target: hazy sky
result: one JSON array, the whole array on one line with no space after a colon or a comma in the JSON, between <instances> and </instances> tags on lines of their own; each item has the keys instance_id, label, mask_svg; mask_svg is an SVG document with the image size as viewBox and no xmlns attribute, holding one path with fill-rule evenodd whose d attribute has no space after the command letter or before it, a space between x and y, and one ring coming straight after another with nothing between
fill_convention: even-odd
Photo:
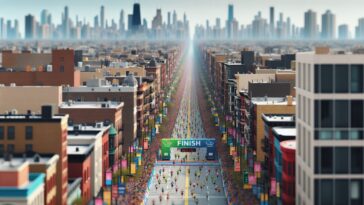
<instances>
[{"instance_id":1,"label":"hazy sky","mask_svg":"<svg viewBox=\"0 0 364 205\"><path fill-rule=\"evenodd\" d=\"M318 24L321 24L321 14L329 9L336 14L337 24L348 23L352 32L357 23L359 18L364 16L364 0L138 0L140 1L132 0L0 0L1 4L0 9L0 16L6 19L19 19L20 23L20 32L24 33L24 16L29 13L36 15L38 21L40 18L40 11L45 8L52 13L53 22L60 23L62 13L65 5L69 5L70 17L74 20L77 13L80 19L86 18L86 20L92 22L93 17L99 13L101 4L105 6L106 19L114 18L118 22L120 9L124 9L125 14L131 13L133 3L139 2L141 5L142 18L146 18L150 26L150 21L156 12L156 8L161 8L165 22L167 18L167 11L177 10L178 18L181 19L184 11L187 15L192 29L196 23L205 24L206 19L210 19L210 24L215 25L215 17L221 17L223 26L227 16L227 5L230 3L234 4L234 8L235 18L242 24L250 23L257 12L261 11L264 18L268 18L269 7L274 6L276 10L276 21L278 18L278 13L283 11L285 19L288 15L294 24L301 26L303 25L303 12L311 8L318 13Z\"/></svg>"}]
</instances>

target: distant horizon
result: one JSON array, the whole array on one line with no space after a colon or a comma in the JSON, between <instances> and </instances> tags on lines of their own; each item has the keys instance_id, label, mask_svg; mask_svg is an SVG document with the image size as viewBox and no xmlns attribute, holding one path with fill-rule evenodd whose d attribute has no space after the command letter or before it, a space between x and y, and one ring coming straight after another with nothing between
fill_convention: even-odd
<instances>
[{"instance_id":1,"label":"distant horizon","mask_svg":"<svg viewBox=\"0 0 364 205\"><path fill-rule=\"evenodd\" d=\"M327 10L331 10L336 16L336 26L343 24L348 24L351 36L353 37L356 25L357 27L358 19L364 17L362 10L364 3L359 0L347 0L333 3L331 0L304 0L300 1L296 0L257 0L253 1L235 0L186 0L182 1L172 0L126 0L122 1L112 0L106 0L102 1L96 0L80 0L74 1L70 0L56 1L37 0L37 3L27 0L12 0L11 2L4 0L0 0L2 4L0 11L0 16L7 20L11 20L18 19L20 33L24 38L24 19L27 14L33 14L39 22L42 8L48 10L52 15L52 21L57 24L61 24L61 15L65 6L69 7L70 18L74 20L77 14L80 20L84 19L92 25L94 16L99 15L101 5L105 6L105 19L111 22L111 18L118 22L120 10L124 9L125 21L127 25L127 15L131 13L133 3L141 3L141 18L147 18L149 28L151 21L156 13L156 9L161 8L164 22L167 22L167 12L175 10L180 20L185 12L190 23L190 35L193 36L195 25L200 24L205 25L208 19L211 26L215 26L215 19L220 17L223 28L227 17L228 4L234 4L234 16L240 24L250 24L256 14L261 10L263 18L269 20L269 6L275 6L275 20L279 20L279 13L283 12L285 20L289 16L293 24L303 27L303 13L309 9L314 10L317 14L317 24L321 26L321 15ZM298 1L300 6L297 8ZM84 8L86 4L88 8Z\"/></svg>"}]
</instances>

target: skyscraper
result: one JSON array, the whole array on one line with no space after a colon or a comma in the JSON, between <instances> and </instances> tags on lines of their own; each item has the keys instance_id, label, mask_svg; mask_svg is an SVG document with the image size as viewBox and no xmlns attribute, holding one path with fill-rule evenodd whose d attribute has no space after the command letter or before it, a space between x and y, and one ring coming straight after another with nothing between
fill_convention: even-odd
<instances>
[{"instance_id":1,"label":"skyscraper","mask_svg":"<svg viewBox=\"0 0 364 205\"><path fill-rule=\"evenodd\" d=\"M48 23L48 11L44 9L41 11L41 25L49 24Z\"/></svg>"},{"instance_id":2,"label":"skyscraper","mask_svg":"<svg viewBox=\"0 0 364 205\"><path fill-rule=\"evenodd\" d=\"M261 12L258 12L258 13L255 17L252 23L252 34L254 38L262 39L266 37L268 28L267 27L267 20L263 18L262 19Z\"/></svg>"},{"instance_id":3,"label":"skyscraper","mask_svg":"<svg viewBox=\"0 0 364 205\"><path fill-rule=\"evenodd\" d=\"M177 14L175 10L173 12L173 26L176 27L177 23Z\"/></svg>"},{"instance_id":4,"label":"skyscraper","mask_svg":"<svg viewBox=\"0 0 364 205\"><path fill-rule=\"evenodd\" d=\"M132 30L133 24L132 26L133 22L133 14L129 14L128 17L128 31L132 31Z\"/></svg>"},{"instance_id":5,"label":"skyscraper","mask_svg":"<svg viewBox=\"0 0 364 205\"><path fill-rule=\"evenodd\" d=\"M125 30L125 25L124 14L124 10L121 10L119 20L119 30L120 32L124 32Z\"/></svg>"},{"instance_id":6,"label":"skyscraper","mask_svg":"<svg viewBox=\"0 0 364 205\"><path fill-rule=\"evenodd\" d=\"M63 21L63 27L64 31L63 32L64 38L68 38L70 37L69 33L70 35L70 27L69 22L70 24L69 20L70 22L69 17L69 11L68 6L65 6L64 10Z\"/></svg>"},{"instance_id":7,"label":"skyscraper","mask_svg":"<svg viewBox=\"0 0 364 205\"><path fill-rule=\"evenodd\" d=\"M234 6L231 4L229 4L228 7L228 13L227 26L226 24L227 30L227 34L229 39L232 38L232 25L234 17Z\"/></svg>"},{"instance_id":8,"label":"skyscraper","mask_svg":"<svg viewBox=\"0 0 364 205\"><path fill-rule=\"evenodd\" d=\"M341 24L343 25L339 25L338 30L338 38L341 40L345 40L349 39L349 26L346 24Z\"/></svg>"},{"instance_id":9,"label":"skyscraper","mask_svg":"<svg viewBox=\"0 0 364 205\"><path fill-rule=\"evenodd\" d=\"M233 21L234 17L234 6L231 4L229 4L228 7L228 21L231 22Z\"/></svg>"},{"instance_id":10,"label":"skyscraper","mask_svg":"<svg viewBox=\"0 0 364 205\"><path fill-rule=\"evenodd\" d=\"M358 24L355 29L355 33L356 39L360 40L364 39L364 18L360 18L358 21Z\"/></svg>"},{"instance_id":11,"label":"skyscraper","mask_svg":"<svg viewBox=\"0 0 364 205\"><path fill-rule=\"evenodd\" d=\"M162 26L162 13L161 9L157 9L156 14L157 15L153 18L152 25L152 29L154 29L161 28Z\"/></svg>"},{"instance_id":12,"label":"skyscraper","mask_svg":"<svg viewBox=\"0 0 364 205\"><path fill-rule=\"evenodd\" d=\"M25 38L30 40L35 38L36 36L36 26L35 17L33 15L29 14L25 16Z\"/></svg>"},{"instance_id":13,"label":"skyscraper","mask_svg":"<svg viewBox=\"0 0 364 205\"><path fill-rule=\"evenodd\" d=\"M1 17L0 20L0 38L2 39L6 38L5 33L5 29L6 31L4 24L4 18Z\"/></svg>"},{"instance_id":14,"label":"skyscraper","mask_svg":"<svg viewBox=\"0 0 364 205\"><path fill-rule=\"evenodd\" d=\"M336 18L334 14L329 10L327 10L322 16L322 24L321 35L322 39L327 40L331 40L335 38L336 34Z\"/></svg>"},{"instance_id":15,"label":"skyscraper","mask_svg":"<svg viewBox=\"0 0 364 205\"><path fill-rule=\"evenodd\" d=\"M99 20L97 14L94 18L94 27L95 29L99 27Z\"/></svg>"},{"instance_id":16,"label":"skyscraper","mask_svg":"<svg viewBox=\"0 0 364 205\"><path fill-rule=\"evenodd\" d=\"M136 30L140 29L141 25L141 16L140 5L139 3L135 3L133 6L133 13L132 24L132 28L134 31L138 31Z\"/></svg>"},{"instance_id":17,"label":"skyscraper","mask_svg":"<svg viewBox=\"0 0 364 205\"><path fill-rule=\"evenodd\" d=\"M364 99L363 90L364 54L339 54L331 53L325 48L316 49L316 53L296 53L297 76L296 87L297 96L296 117L297 140L296 163L296 204L363 204L364 181L363 156L364 151L363 136L363 111Z\"/></svg>"},{"instance_id":18,"label":"skyscraper","mask_svg":"<svg viewBox=\"0 0 364 205\"><path fill-rule=\"evenodd\" d=\"M170 26L171 24L171 12L168 12L167 15L167 25Z\"/></svg>"},{"instance_id":19,"label":"skyscraper","mask_svg":"<svg viewBox=\"0 0 364 205\"><path fill-rule=\"evenodd\" d=\"M270 36L273 37L275 36L275 14L274 7L270 7Z\"/></svg>"},{"instance_id":20,"label":"skyscraper","mask_svg":"<svg viewBox=\"0 0 364 205\"><path fill-rule=\"evenodd\" d=\"M105 9L103 5L102 5L100 9L100 24L102 29L106 28L105 27Z\"/></svg>"},{"instance_id":21,"label":"skyscraper","mask_svg":"<svg viewBox=\"0 0 364 205\"><path fill-rule=\"evenodd\" d=\"M317 24L317 16L316 12L312 11L313 10L308 10L308 11L304 13L304 37L307 39L315 39L318 37Z\"/></svg>"}]
</instances>

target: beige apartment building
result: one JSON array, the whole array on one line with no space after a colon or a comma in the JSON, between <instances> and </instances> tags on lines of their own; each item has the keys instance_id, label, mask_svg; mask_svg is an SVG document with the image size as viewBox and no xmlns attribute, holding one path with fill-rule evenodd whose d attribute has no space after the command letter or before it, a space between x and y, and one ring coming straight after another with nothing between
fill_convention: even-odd
<instances>
[{"instance_id":1,"label":"beige apartment building","mask_svg":"<svg viewBox=\"0 0 364 205\"><path fill-rule=\"evenodd\" d=\"M15 84L12 86L8 86L0 85L0 113L3 113L11 111L15 109L18 114L26 114L28 110L39 114L41 111L41 105L52 105L52 109L53 113L58 113L58 108L62 101L62 90L61 86L16 86Z\"/></svg>"}]
</instances>

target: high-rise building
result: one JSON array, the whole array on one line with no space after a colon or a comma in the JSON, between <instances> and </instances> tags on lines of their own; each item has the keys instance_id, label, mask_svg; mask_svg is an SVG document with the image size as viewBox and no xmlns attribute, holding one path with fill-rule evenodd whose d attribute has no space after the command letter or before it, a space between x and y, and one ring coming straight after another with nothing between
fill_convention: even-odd
<instances>
[{"instance_id":1,"label":"high-rise building","mask_svg":"<svg viewBox=\"0 0 364 205\"><path fill-rule=\"evenodd\" d=\"M5 34L5 29L6 31L4 24L4 18L1 17L0 20L0 38L2 39L6 37Z\"/></svg>"},{"instance_id":2,"label":"high-rise building","mask_svg":"<svg viewBox=\"0 0 364 205\"><path fill-rule=\"evenodd\" d=\"M103 30L105 27L105 9L103 5L102 5L100 9L100 25Z\"/></svg>"},{"instance_id":3,"label":"high-rise building","mask_svg":"<svg viewBox=\"0 0 364 205\"><path fill-rule=\"evenodd\" d=\"M329 10L327 10L322 16L322 22L321 27L322 25L321 32L322 32L321 35L322 39L327 40L331 40L335 38L336 34L336 18L334 14Z\"/></svg>"},{"instance_id":4,"label":"high-rise building","mask_svg":"<svg viewBox=\"0 0 364 205\"><path fill-rule=\"evenodd\" d=\"M297 72L296 91L297 100L296 115L297 140L296 163L296 204L363 204L364 179L363 158L364 149L363 138L363 122L364 100L363 90L364 80L364 54L331 54L328 48L316 48L316 52L300 53L296 54L296 68Z\"/></svg>"},{"instance_id":5,"label":"high-rise building","mask_svg":"<svg viewBox=\"0 0 364 205\"><path fill-rule=\"evenodd\" d=\"M364 39L364 18L360 18L358 21L358 24L355 29L355 33L356 39L360 40L363 39Z\"/></svg>"},{"instance_id":6,"label":"high-rise building","mask_svg":"<svg viewBox=\"0 0 364 205\"><path fill-rule=\"evenodd\" d=\"M48 15L49 15L47 10L45 9L44 8L41 12L41 23L40 21L41 25L48 24L49 24L48 19Z\"/></svg>"},{"instance_id":7,"label":"high-rise building","mask_svg":"<svg viewBox=\"0 0 364 205\"><path fill-rule=\"evenodd\" d=\"M124 10L121 10L119 20L119 30L121 33L125 32L125 25L124 14Z\"/></svg>"},{"instance_id":8,"label":"high-rise building","mask_svg":"<svg viewBox=\"0 0 364 205\"><path fill-rule=\"evenodd\" d=\"M341 24L343 25L339 25L338 28L338 38L341 40L345 40L349 39L350 35L349 37L349 26L346 24Z\"/></svg>"},{"instance_id":9,"label":"high-rise building","mask_svg":"<svg viewBox=\"0 0 364 205\"><path fill-rule=\"evenodd\" d=\"M170 26L171 24L171 12L168 12L167 15L167 25Z\"/></svg>"},{"instance_id":10,"label":"high-rise building","mask_svg":"<svg viewBox=\"0 0 364 205\"><path fill-rule=\"evenodd\" d=\"M142 24L141 23L141 14L140 5L139 3L135 3L133 6L132 27L133 30L135 31L139 30Z\"/></svg>"},{"instance_id":11,"label":"high-rise building","mask_svg":"<svg viewBox=\"0 0 364 205\"><path fill-rule=\"evenodd\" d=\"M69 38L70 34L70 26L69 11L68 6L65 6L64 10L63 21L63 37L65 38Z\"/></svg>"},{"instance_id":12,"label":"high-rise building","mask_svg":"<svg viewBox=\"0 0 364 205\"><path fill-rule=\"evenodd\" d=\"M228 16L226 28L227 28L227 35L229 39L232 38L232 25L234 18L234 6L231 4L229 4L228 7Z\"/></svg>"},{"instance_id":13,"label":"high-rise building","mask_svg":"<svg viewBox=\"0 0 364 205\"><path fill-rule=\"evenodd\" d=\"M292 34L291 27L291 21L290 17L287 17L286 22L286 27L285 25L286 29L286 38L291 38L291 32Z\"/></svg>"},{"instance_id":14,"label":"high-rise building","mask_svg":"<svg viewBox=\"0 0 364 205\"><path fill-rule=\"evenodd\" d=\"M252 34L254 38L258 38L262 39L266 37L268 28L267 20L263 18L262 17L260 12L258 12L258 13L255 17L252 23Z\"/></svg>"},{"instance_id":15,"label":"high-rise building","mask_svg":"<svg viewBox=\"0 0 364 205\"><path fill-rule=\"evenodd\" d=\"M162 27L162 13L161 9L157 9L156 14L157 15L153 18L152 25L152 29L157 29L159 26L159 28Z\"/></svg>"},{"instance_id":16,"label":"high-rise building","mask_svg":"<svg viewBox=\"0 0 364 205\"><path fill-rule=\"evenodd\" d=\"M99 26L99 19L97 15L94 17L94 28L98 28Z\"/></svg>"},{"instance_id":17,"label":"high-rise building","mask_svg":"<svg viewBox=\"0 0 364 205\"><path fill-rule=\"evenodd\" d=\"M313 10L308 10L308 11L304 13L304 37L307 39L315 39L318 37L317 20L317 16L316 12L312 11Z\"/></svg>"},{"instance_id":18,"label":"high-rise building","mask_svg":"<svg viewBox=\"0 0 364 205\"><path fill-rule=\"evenodd\" d=\"M29 40L36 38L36 26L35 17L33 15L29 14L26 16L25 17L25 38L27 39L31 39Z\"/></svg>"},{"instance_id":19,"label":"high-rise building","mask_svg":"<svg viewBox=\"0 0 364 205\"><path fill-rule=\"evenodd\" d=\"M128 16L128 31L131 31L132 30L132 26L133 16L134 15L130 14Z\"/></svg>"},{"instance_id":20,"label":"high-rise building","mask_svg":"<svg viewBox=\"0 0 364 205\"><path fill-rule=\"evenodd\" d=\"M269 18L270 22L270 36L273 37L275 36L275 14L274 7L270 7L270 20Z\"/></svg>"},{"instance_id":21,"label":"high-rise building","mask_svg":"<svg viewBox=\"0 0 364 205\"><path fill-rule=\"evenodd\" d=\"M173 12L173 26L176 27L177 25L177 14L175 10Z\"/></svg>"}]
</instances>

